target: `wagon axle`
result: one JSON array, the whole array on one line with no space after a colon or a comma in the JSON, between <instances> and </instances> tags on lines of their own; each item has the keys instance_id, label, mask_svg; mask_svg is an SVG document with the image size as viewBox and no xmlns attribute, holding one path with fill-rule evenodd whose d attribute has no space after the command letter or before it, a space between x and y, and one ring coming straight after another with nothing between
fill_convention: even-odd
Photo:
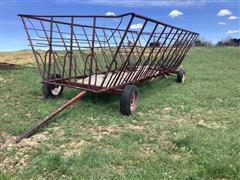
<instances>
[{"instance_id":1,"label":"wagon axle","mask_svg":"<svg viewBox=\"0 0 240 180\"><path fill-rule=\"evenodd\" d=\"M116 94L121 95L120 100L120 112L124 115L128 116L132 114L136 109L137 108L138 96L138 91L136 86L134 85L127 85L122 89L117 90L119 91L115 91ZM86 91L82 91L70 100L58 108L54 111L50 113L44 118L39 121L30 128L20 135L19 135L15 141L17 143L21 141L21 140L30 136L39 128L45 125L46 124L54 117L68 107L74 103L79 99L88 93ZM54 98L60 95L63 91L60 86L56 86L43 84L42 88L43 94L45 98ZM177 73L177 82L183 83L185 79L185 71L181 68ZM57 88L61 88L58 90L56 94L54 94L54 90L59 89ZM144 82L143 80L142 83Z\"/></svg>"}]
</instances>

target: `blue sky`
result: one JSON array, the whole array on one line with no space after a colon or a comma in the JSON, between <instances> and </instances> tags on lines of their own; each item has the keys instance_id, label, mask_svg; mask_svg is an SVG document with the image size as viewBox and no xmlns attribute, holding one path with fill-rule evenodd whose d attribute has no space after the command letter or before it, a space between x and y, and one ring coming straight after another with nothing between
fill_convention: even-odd
<instances>
[{"instance_id":1,"label":"blue sky","mask_svg":"<svg viewBox=\"0 0 240 180\"><path fill-rule=\"evenodd\" d=\"M164 0L160 1L152 0L124 0L120 1L114 0L88 0L90 1L82 0L48 0L50 1L42 0L1 0L1 51L6 51L26 49L29 48L25 32L21 21L17 14L21 13L24 14L28 14L67 15L69 14L74 15L91 14L103 15L108 12L112 12L116 14L120 14L128 12L133 12L147 16L173 25L191 30L200 33L200 36L215 43L222 38L232 37L239 38L240 36L239 29L240 31L240 0L201 0L197 1L185 0L187 1L181 0L168 1Z\"/></svg>"}]
</instances>

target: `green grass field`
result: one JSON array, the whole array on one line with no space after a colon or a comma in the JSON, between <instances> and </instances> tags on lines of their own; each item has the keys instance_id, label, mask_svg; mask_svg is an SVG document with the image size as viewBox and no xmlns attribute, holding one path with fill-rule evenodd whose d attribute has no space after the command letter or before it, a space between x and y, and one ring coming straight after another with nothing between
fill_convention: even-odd
<instances>
[{"instance_id":1,"label":"green grass field","mask_svg":"<svg viewBox=\"0 0 240 180\"><path fill-rule=\"evenodd\" d=\"M183 66L187 73L187 81L183 84L176 83L176 77L170 77L166 79L157 78L153 81L146 82L144 86L138 85L139 95L139 100L137 112L130 117L122 116L119 112L119 97L102 94L95 94L89 93L75 104L53 119L51 123L41 129L33 136L17 144L10 144L13 138L35 122L79 92L76 90L65 88L63 96L57 99L50 99L46 100L42 98L40 79L37 69L33 66L25 66L21 69L0 71L0 179L67 179L194 179L240 179L240 53L240 48L193 48L185 59Z\"/></svg>"}]
</instances>

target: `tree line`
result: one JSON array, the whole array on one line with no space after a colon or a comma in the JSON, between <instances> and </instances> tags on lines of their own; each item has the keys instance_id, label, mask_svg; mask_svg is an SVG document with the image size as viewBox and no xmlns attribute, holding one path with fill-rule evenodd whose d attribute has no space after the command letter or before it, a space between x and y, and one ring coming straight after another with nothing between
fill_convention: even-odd
<instances>
[{"instance_id":1,"label":"tree line","mask_svg":"<svg viewBox=\"0 0 240 180\"><path fill-rule=\"evenodd\" d=\"M214 44L210 41L203 38L198 38L195 42L194 46L198 47L211 46L240 46L240 38L231 38L223 39L219 40L216 44Z\"/></svg>"}]
</instances>

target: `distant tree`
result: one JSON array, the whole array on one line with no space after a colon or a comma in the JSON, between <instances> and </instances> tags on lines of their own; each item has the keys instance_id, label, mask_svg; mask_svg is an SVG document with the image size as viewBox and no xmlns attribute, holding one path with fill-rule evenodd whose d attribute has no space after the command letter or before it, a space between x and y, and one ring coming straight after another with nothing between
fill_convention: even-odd
<instances>
[{"instance_id":1,"label":"distant tree","mask_svg":"<svg viewBox=\"0 0 240 180\"><path fill-rule=\"evenodd\" d=\"M225 39L221 39L220 41L217 41L219 42L215 45L220 46L240 46L240 38L229 38Z\"/></svg>"},{"instance_id":2,"label":"distant tree","mask_svg":"<svg viewBox=\"0 0 240 180\"><path fill-rule=\"evenodd\" d=\"M212 42L207 40L203 38L199 38L195 41L194 46L199 47L212 46L213 46L213 43Z\"/></svg>"}]
</instances>

